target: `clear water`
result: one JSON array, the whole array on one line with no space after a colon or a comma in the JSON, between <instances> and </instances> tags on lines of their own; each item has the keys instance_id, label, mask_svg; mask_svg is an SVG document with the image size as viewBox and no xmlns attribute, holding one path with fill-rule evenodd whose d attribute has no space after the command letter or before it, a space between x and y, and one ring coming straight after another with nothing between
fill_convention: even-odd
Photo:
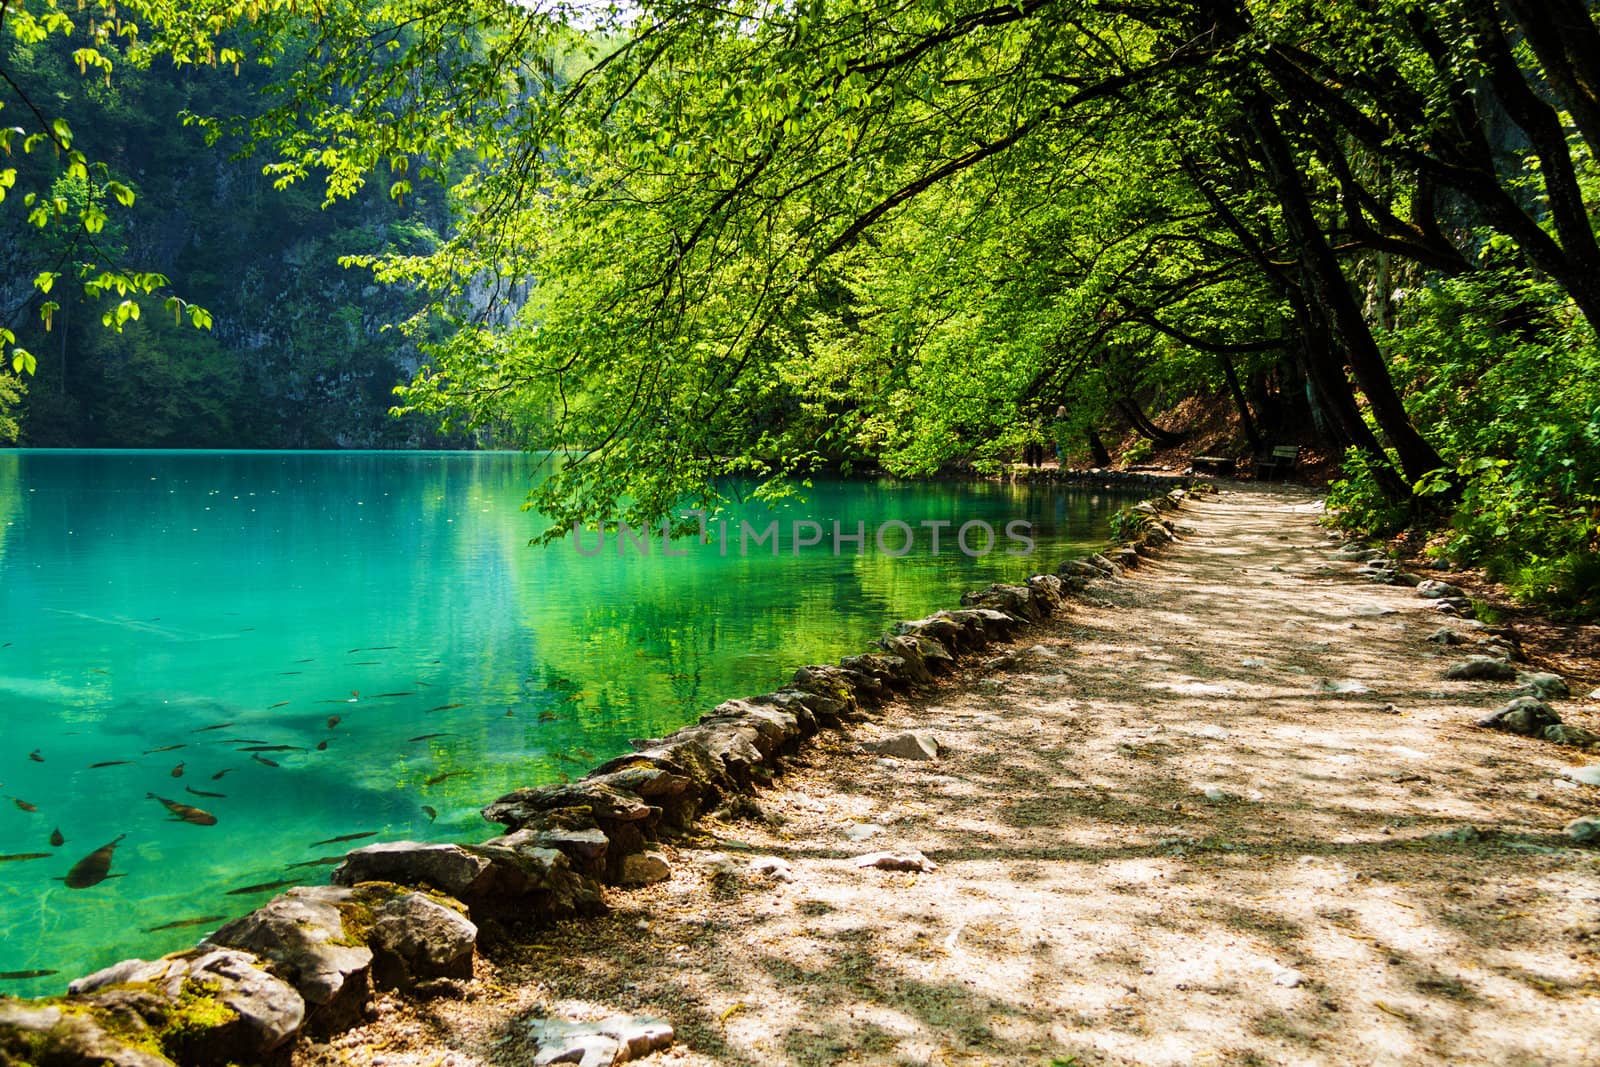
<instances>
[{"instance_id":1,"label":"clear water","mask_svg":"<svg viewBox=\"0 0 1600 1067\"><path fill-rule=\"evenodd\" d=\"M954 604L964 589L1049 568L1075 548L1101 541L1111 498L1064 489L855 481L820 484L780 512L781 555L762 545L741 557L736 529L724 556L714 526L710 544L675 545L685 556L622 554L580 555L571 544L529 547L537 521L520 510L535 464L517 453L0 452L0 854L47 853L46 858L0 861L0 972L51 970L59 974L0 982L0 993L57 993L69 978L125 957L173 952L268 899L274 891L229 892L286 879L325 882L328 866L289 867L356 846L315 841L376 831L377 839L481 839L493 832L477 809L509 789L576 776L639 737L666 734L722 700L774 688L798 666L861 650L893 621ZM995 552L975 560L951 548L952 526L934 557L922 520L1031 520L1039 547L1030 557ZM121 834L109 878L87 889L61 881L75 862ZM877 551L870 532L888 518L907 521L919 535L916 550L896 558ZM868 525L867 552L832 554L831 520ZM829 532L822 545L792 554L789 522L819 518ZM179 821L150 794L204 809L216 825ZM767 510L753 505L741 513L760 529ZM186 919L211 919L192 926L152 929ZM293 747L250 754L248 745Z\"/></svg>"}]
</instances>

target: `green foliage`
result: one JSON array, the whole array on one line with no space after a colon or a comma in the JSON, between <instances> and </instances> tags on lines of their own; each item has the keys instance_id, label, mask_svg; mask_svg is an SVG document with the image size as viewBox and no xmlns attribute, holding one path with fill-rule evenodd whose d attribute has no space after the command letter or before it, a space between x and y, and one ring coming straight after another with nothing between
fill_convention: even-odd
<instances>
[{"instance_id":1,"label":"green foliage","mask_svg":"<svg viewBox=\"0 0 1600 1067\"><path fill-rule=\"evenodd\" d=\"M1112 541L1124 543L1136 540L1151 521L1149 516L1130 507L1119 508L1110 518L1108 525Z\"/></svg>"},{"instance_id":2,"label":"green foliage","mask_svg":"<svg viewBox=\"0 0 1600 1067\"><path fill-rule=\"evenodd\" d=\"M14 444L18 437L20 428L15 416L26 390L24 382L16 375L0 369L0 445Z\"/></svg>"},{"instance_id":3,"label":"green foliage","mask_svg":"<svg viewBox=\"0 0 1600 1067\"><path fill-rule=\"evenodd\" d=\"M1375 476L1372 464L1361 450L1351 449L1344 456L1343 477L1330 484L1326 507L1337 516L1341 525L1366 534L1385 536L1404 528L1412 513L1407 502L1398 502L1384 492Z\"/></svg>"},{"instance_id":4,"label":"green foliage","mask_svg":"<svg viewBox=\"0 0 1600 1067\"><path fill-rule=\"evenodd\" d=\"M230 158L239 143L205 144L201 132L177 122L178 113L260 111L260 96L282 77L269 65L233 66L228 45L210 65L202 49L177 66L141 30L148 51L103 52L116 61L112 78L81 76L72 50L89 34L86 18L73 14L74 29L26 44L0 33L0 69L26 84L30 99L55 103L79 147L107 163L71 174L49 156L20 159L21 180L48 184L49 196L67 203L69 220L87 203L102 203L105 217L95 232L64 224L39 231L21 212L0 210L0 251L12 276L35 279L14 332L0 330L0 339L33 377L31 391L12 413L27 444L170 447L306 447L435 445L447 441L428 422L391 419L392 387L412 374L419 358L414 345L384 327L414 313L426 295L411 289L383 290L337 264L339 254L417 253L435 247L448 223L438 186L420 181L402 208L374 188L324 212L319 197L298 189L276 195L256 164ZM205 18L249 20L243 8L222 7ZM122 7L119 18L135 20L144 9ZM165 8L166 17L187 18L187 9Z\"/></svg>"},{"instance_id":5,"label":"green foliage","mask_svg":"<svg viewBox=\"0 0 1600 1067\"><path fill-rule=\"evenodd\" d=\"M1573 315L1558 289L1517 269L1435 281L1407 296L1401 324L1390 337L1390 360L1408 389L1408 402L1419 423L1427 426L1453 464L1416 484L1419 496L1446 498L1447 528L1435 551L1460 564L1481 564L1516 593L1583 614L1597 609L1596 555L1600 521L1600 352L1588 323ZM1329 500L1353 526L1387 532L1403 525L1408 517L1383 503L1366 471L1356 462Z\"/></svg>"}]
</instances>

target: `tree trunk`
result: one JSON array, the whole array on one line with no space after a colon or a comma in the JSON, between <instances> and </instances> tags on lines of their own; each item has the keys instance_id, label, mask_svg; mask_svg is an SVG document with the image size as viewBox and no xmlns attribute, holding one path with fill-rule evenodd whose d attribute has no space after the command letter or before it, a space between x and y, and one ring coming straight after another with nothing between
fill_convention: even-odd
<instances>
[{"instance_id":1,"label":"tree trunk","mask_svg":"<svg viewBox=\"0 0 1600 1067\"><path fill-rule=\"evenodd\" d=\"M1290 295L1305 345L1297 351L1298 365L1305 377L1308 403L1316 419L1319 413L1325 432L1340 449L1355 447L1366 456L1369 467L1384 494L1395 500L1405 500L1410 494L1407 484L1394 470L1387 454L1366 423L1357 405L1349 382L1335 353L1334 339L1319 308L1308 300L1302 289Z\"/></svg>"},{"instance_id":2,"label":"tree trunk","mask_svg":"<svg viewBox=\"0 0 1600 1067\"><path fill-rule=\"evenodd\" d=\"M1118 410L1126 416L1136 432L1160 446L1171 447L1180 444L1186 439L1186 435L1165 430L1155 424L1145 415L1137 402L1130 396L1112 401Z\"/></svg>"},{"instance_id":3,"label":"tree trunk","mask_svg":"<svg viewBox=\"0 0 1600 1067\"><path fill-rule=\"evenodd\" d=\"M1226 383L1240 417L1241 425L1251 450L1255 452L1261 451L1264 446L1248 403L1240 384L1231 359L1226 352L1217 352L1217 358Z\"/></svg>"},{"instance_id":4,"label":"tree trunk","mask_svg":"<svg viewBox=\"0 0 1600 1067\"><path fill-rule=\"evenodd\" d=\"M1337 338L1378 425L1394 449L1406 478L1412 482L1445 465L1436 450L1426 441L1411 422L1376 343L1339 264L1320 227L1294 155L1265 94L1258 89L1245 93L1245 110L1270 188L1282 208L1285 225L1296 254L1307 298L1321 310L1333 336ZM1306 369L1321 386L1330 379L1329 368L1311 366L1324 361L1312 352Z\"/></svg>"},{"instance_id":5,"label":"tree trunk","mask_svg":"<svg viewBox=\"0 0 1600 1067\"><path fill-rule=\"evenodd\" d=\"M1583 0L1502 0L1539 62L1544 79L1562 107L1568 112L1593 156L1600 157L1600 35Z\"/></svg>"},{"instance_id":6,"label":"tree trunk","mask_svg":"<svg viewBox=\"0 0 1600 1067\"><path fill-rule=\"evenodd\" d=\"M1101 468L1109 467L1112 461L1108 450L1096 430L1092 427L1087 430L1087 441L1093 466Z\"/></svg>"}]
</instances>

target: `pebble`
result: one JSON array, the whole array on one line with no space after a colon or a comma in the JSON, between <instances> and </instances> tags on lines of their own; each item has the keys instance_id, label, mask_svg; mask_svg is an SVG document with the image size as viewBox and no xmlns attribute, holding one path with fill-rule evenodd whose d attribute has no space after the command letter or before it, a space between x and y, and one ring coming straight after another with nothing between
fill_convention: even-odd
<instances>
[{"instance_id":1,"label":"pebble","mask_svg":"<svg viewBox=\"0 0 1600 1067\"><path fill-rule=\"evenodd\" d=\"M851 825L844 830L844 834L850 841L861 841L885 832L886 828L880 824L872 823L860 823Z\"/></svg>"},{"instance_id":2,"label":"pebble","mask_svg":"<svg viewBox=\"0 0 1600 1067\"><path fill-rule=\"evenodd\" d=\"M667 880L671 875L671 869L666 857L662 853L652 851L627 856L623 861L621 882L625 885L642 885L651 884Z\"/></svg>"},{"instance_id":3,"label":"pebble","mask_svg":"<svg viewBox=\"0 0 1600 1067\"><path fill-rule=\"evenodd\" d=\"M1600 786L1600 764L1587 765L1563 768L1559 773L1564 777L1584 785Z\"/></svg>"},{"instance_id":4,"label":"pebble","mask_svg":"<svg viewBox=\"0 0 1600 1067\"><path fill-rule=\"evenodd\" d=\"M1209 739L1221 740L1230 737L1228 730L1220 726L1212 724L1204 724L1194 731L1194 736Z\"/></svg>"},{"instance_id":5,"label":"pebble","mask_svg":"<svg viewBox=\"0 0 1600 1067\"><path fill-rule=\"evenodd\" d=\"M1443 672L1443 678L1451 680L1478 680L1509 681L1515 679L1516 669L1504 660L1485 656L1471 656L1450 666Z\"/></svg>"},{"instance_id":6,"label":"pebble","mask_svg":"<svg viewBox=\"0 0 1600 1067\"><path fill-rule=\"evenodd\" d=\"M856 857L853 862L857 868L875 868L894 871L910 871L929 872L937 869L937 865L919 851L913 851L896 853L884 851Z\"/></svg>"},{"instance_id":7,"label":"pebble","mask_svg":"<svg viewBox=\"0 0 1600 1067\"><path fill-rule=\"evenodd\" d=\"M1463 593L1460 588L1440 580L1430 579L1422 582L1415 588L1418 596L1426 599L1451 598L1461 597Z\"/></svg>"},{"instance_id":8,"label":"pebble","mask_svg":"<svg viewBox=\"0 0 1600 1067\"><path fill-rule=\"evenodd\" d=\"M1565 698L1570 696L1570 688L1564 679L1554 673L1542 672L1524 672L1516 675L1516 680L1519 684L1519 692L1545 699Z\"/></svg>"},{"instance_id":9,"label":"pebble","mask_svg":"<svg viewBox=\"0 0 1600 1067\"><path fill-rule=\"evenodd\" d=\"M1575 819L1567 825L1564 831L1567 836L1579 843L1600 843L1600 818L1590 817Z\"/></svg>"},{"instance_id":10,"label":"pebble","mask_svg":"<svg viewBox=\"0 0 1600 1067\"><path fill-rule=\"evenodd\" d=\"M865 743L863 747L867 752L909 760L930 761L939 759L941 746L936 736L929 731L906 731L878 741Z\"/></svg>"},{"instance_id":11,"label":"pebble","mask_svg":"<svg viewBox=\"0 0 1600 1067\"><path fill-rule=\"evenodd\" d=\"M725 853L719 852L712 852L702 857L701 863L715 876L736 876L739 872L739 863Z\"/></svg>"},{"instance_id":12,"label":"pebble","mask_svg":"<svg viewBox=\"0 0 1600 1067\"><path fill-rule=\"evenodd\" d=\"M1288 988L1295 988L1301 985L1305 980L1305 976L1300 972L1292 968L1285 968L1278 971L1274 976L1275 984Z\"/></svg>"},{"instance_id":13,"label":"pebble","mask_svg":"<svg viewBox=\"0 0 1600 1067\"><path fill-rule=\"evenodd\" d=\"M1539 736L1549 727L1561 725L1561 718L1555 711L1541 701L1529 696L1519 696L1477 721L1478 726L1500 730L1525 736Z\"/></svg>"},{"instance_id":14,"label":"pebble","mask_svg":"<svg viewBox=\"0 0 1600 1067\"><path fill-rule=\"evenodd\" d=\"M751 861L750 868L753 873L766 875L777 881L788 883L795 881L795 876L789 863L781 858L773 857L760 857Z\"/></svg>"},{"instance_id":15,"label":"pebble","mask_svg":"<svg viewBox=\"0 0 1600 1067\"><path fill-rule=\"evenodd\" d=\"M1346 694L1369 694L1373 691L1362 682L1350 678L1336 681L1323 680L1319 682L1319 688L1327 692Z\"/></svg>"},{"instance_id":16,"label":"pebble","mask_svg":"<svg viewBox=\"0 0 1600 1067\"><path fill-rule=\"evenodd\" d=\"M1423 840L1444 843L1475 843L1480 841L1484 838L1484 834L1477 827L1468 825L1447 831L1426 835Z\"/></svg>"},{"instance_id":17,"label":"pebble","mask_svg":"<svg viewBox=\"0 0 1600 1067\"><path fill-rule=\"evenodd\" d=\"M1252 658L1248 658L1240 661L1240 666L1247 668L1263 668L1267 666L1264 660Z\"/></svg>"},{"instance_id":18,"label":"pebble","mask_svg":"<svg viewBox=\"0 0 1600 1067\"><path fill-rule=\"evenodd\" d=\"M531 1063L536 1067L546 1067L553 1064L576 1064L580 1067L606 1067L642 1057L672 1044L675 1036L673 1026L663 1019L641 1016L615 1016L601 1021L587 1022L538 1018L524 1020L528 1034L538 1051Z\"/></svg>"}]
</instances>

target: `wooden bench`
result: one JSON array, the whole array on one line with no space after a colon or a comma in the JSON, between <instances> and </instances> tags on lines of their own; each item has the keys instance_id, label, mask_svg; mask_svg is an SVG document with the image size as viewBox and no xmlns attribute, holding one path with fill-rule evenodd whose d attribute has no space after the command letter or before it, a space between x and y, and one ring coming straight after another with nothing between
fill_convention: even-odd
<instances>
[{"instance_id":1,"label":"wooden bench","mask_svg":"<svg viewBox=\"0 0 1600 1067\"><path fill-rule=\"evenodd\" d=\"M1207 471L1221 475L1231 475L1235 472L1237 461L1232 457L1204 455L1196 455L1191 457L1191 466L1197 472Z\"/></svg>"},{"instance_id":2,"label":"wooden bench","mask_svg":"<svg viewBox=\"0 0 1600 1067\"><path fill-rule=\"evenodd\" d=\"M1300 449L1294 445L1277 445L1256 457L1254 461L1254 474L1257 479L1268 480L1279 472L1292 473L1298 464Z\"/></svg>"}]
</instances>

